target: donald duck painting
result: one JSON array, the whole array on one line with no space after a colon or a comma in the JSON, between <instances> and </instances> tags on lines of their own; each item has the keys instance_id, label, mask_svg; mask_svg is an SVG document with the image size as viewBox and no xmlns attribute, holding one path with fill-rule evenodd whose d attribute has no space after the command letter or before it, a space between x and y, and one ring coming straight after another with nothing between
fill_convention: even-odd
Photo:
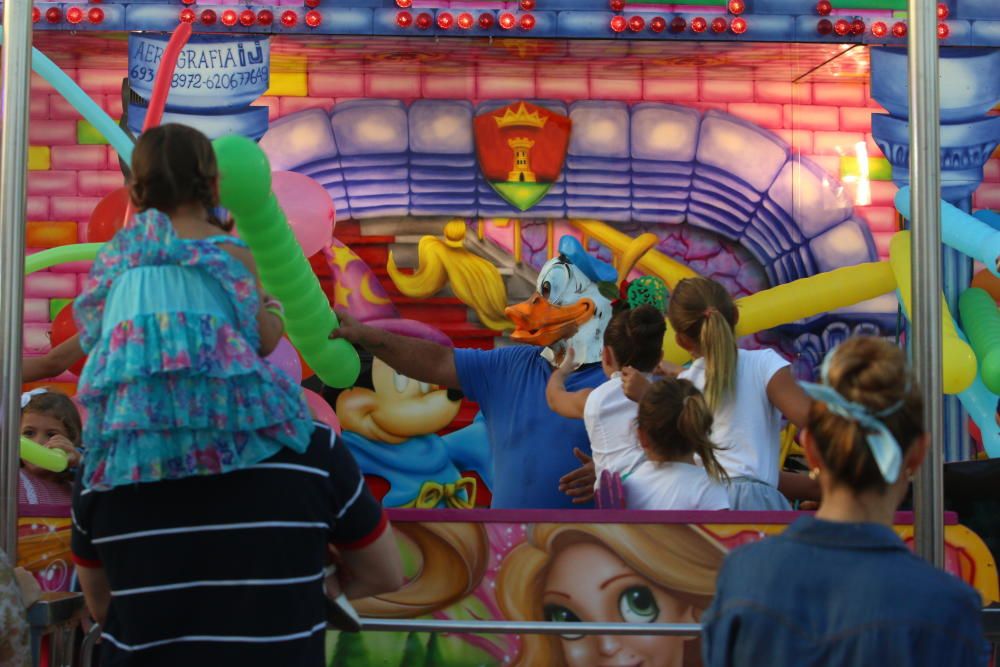
<instances>
[{"instance_id":1,"label":"donald duck painting","mask_svg":"<svg viewBox=\"0 0 1000 667\"><path fill-rule=\"evenodd\" d=\"M558 254L541 268L532 297L505 310L515 327L511 339L515 344L491 350L457 349L431 341L408 337L360 323L344 313L340 327L331 334L360 345L398 373L413 380L460 391L479 405L489 439L493 486L493 507L507 509L567 508L591 506L595 481L589 443L582 421L563 418L549 410L544 390L555 365L561 362L570 347L579 365L566 381L568 392L598 386L606 380L600 364L603 334L612 314L610 295L615 294L616 269L588 254L577 238L566 236L559 241Z\"/></svg>"}]
</instances>

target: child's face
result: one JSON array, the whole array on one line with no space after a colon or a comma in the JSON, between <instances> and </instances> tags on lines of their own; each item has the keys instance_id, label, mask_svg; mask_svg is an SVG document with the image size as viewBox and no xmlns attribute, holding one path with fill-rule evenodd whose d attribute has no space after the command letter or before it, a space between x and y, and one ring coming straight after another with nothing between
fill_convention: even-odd
<instances>
[{"instance_id":1,"label":"child's face","mask_svg":"<svg viewBox=\"0 0 1000 667\"><path fill-rule=\"evenodd\" d=\"M21 435L39 444L44 445L52 438L58 435L69 440L69 434L63 423L55 417L34 412L27 412L22 415L21 422Z\"/></svg>"}]
</instances>

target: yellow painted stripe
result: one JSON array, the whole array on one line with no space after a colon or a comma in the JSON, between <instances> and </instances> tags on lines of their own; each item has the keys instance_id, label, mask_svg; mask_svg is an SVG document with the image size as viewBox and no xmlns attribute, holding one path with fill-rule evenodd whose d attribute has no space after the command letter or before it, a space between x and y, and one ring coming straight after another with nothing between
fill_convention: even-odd
<instances>
[{"instance_id":1,"label":"yellow painted stripe","mask_svg":"<svg viewBox=\"0 0 1000 667\"><path fill-rule=\"evenodd\" d=\"M299 72L272 72L270 76L270 86L264 94L266 96L278 96L301 97L307 96L307 75L305 71Z\"/></svg>"},{"instance_id":2,"label":"yellow painted stripe","mask_svg":"<svg viewBox=\"0 0 1000 667\"><path fill-rule=\"evenodd\" d=\"M51 149L46 146L29 146L28 167L29 171L42 171L51 169Z\"/></svg>"}]
</instances>

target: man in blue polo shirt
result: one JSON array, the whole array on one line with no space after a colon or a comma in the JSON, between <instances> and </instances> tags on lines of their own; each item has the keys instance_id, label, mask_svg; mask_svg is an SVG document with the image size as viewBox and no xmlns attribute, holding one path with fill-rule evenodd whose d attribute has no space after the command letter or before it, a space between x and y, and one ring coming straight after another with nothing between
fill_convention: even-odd
<instances>
[{"instance_id":1,"label":"man in blue polo shirt","mask_svg":"<svg viewBox=\"0 0 1000 667\"><path fill-rule=\"evenodd\" d=\"M611 305L606 295L618 275L613 267L590 256L576 239L564 236L559 245L559 255L542 266L536 285L536 292L528 301L506 309L516 328L511 339L527 344L491 350L455 349L364 325L341 313L341 325L330 337L340 337L363 347L403 375L419 381L457 389L479 404L488 429L493 463L493 508L509 509L588 507L593 497L594 474L588 438L582 421L563 418L550 411L544 393L554 365L560 363L569 347L583 364L567 378L568 391L597 386L607 380L599 363L604 330L611 316Z\"/></svg>"}]
</instances>

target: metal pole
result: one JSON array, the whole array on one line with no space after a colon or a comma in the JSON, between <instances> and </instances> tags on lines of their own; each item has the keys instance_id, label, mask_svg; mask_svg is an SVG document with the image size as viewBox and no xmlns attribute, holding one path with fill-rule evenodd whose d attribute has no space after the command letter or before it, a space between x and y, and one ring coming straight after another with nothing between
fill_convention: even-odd
<instances>
[{"instance_id":1,"label":"metal pole","mask_svg":"<svg viewBox=\"0 0 1000 667\"><path fill-rule=\"evenodd\" d=\"M26 211L26 190L32 23L32 3L25 0L7 0L3 7L4 44L2 48L2 92L0 98L2 125L0 132L0 385L0 546L16 564L17 516L17 497L19 462L20 402L24 274L24 234Z\"/></svg>"},{"instance_id":2,"label":"metal pole","mask_svg":"<svg viewBox=\"0 0 1000 667\"><path fill-rule=\"evenodd\" d=\"M927 457L919 471L915 486L915 540L918 554L938 567L944 566L943 491L942 311L941 307L942 263L940 217L940 124L936 0L909 0L909 54L910 156L912 243L911 247L913 308L911 334L911 351L916 378L923 392L930 445Z\"/></svg>"},{"instance_id":3,"label":"metal pole","mask_svg":"<svg viewBox=\"0 0 1000 667\"><path fill-rule=\"evenodd\" d=\"M485 634L601 635L676 636L696 636L701 634L700 624L677 623L630 623L507 621L463 621L420 619L387 619L361 618L361 631L416 632L435 632Z\"/></svg>"}]
</instances>

